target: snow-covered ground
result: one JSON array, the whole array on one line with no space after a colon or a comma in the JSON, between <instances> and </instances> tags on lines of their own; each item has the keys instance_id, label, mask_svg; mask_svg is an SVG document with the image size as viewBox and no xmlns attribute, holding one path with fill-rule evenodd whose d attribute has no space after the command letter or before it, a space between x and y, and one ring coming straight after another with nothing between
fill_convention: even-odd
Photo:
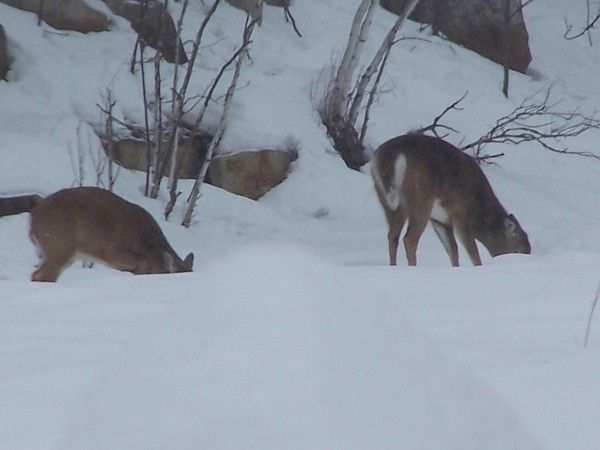
<instances>
[{"instance_id":1,"label":"snow-covered ground","mask_svg":"<svg viewBox=\"0 0 600 450\"><path fill-rule=\"evenodd\" d=\"M294 1L292 11L304 37L296 36L279 9L265 6L265 19L253 36L252 59L243 76L249 84L238 92L223 151L296 146L300 156L287 180L256 203L207 186L190 230L161 219L165 192L157 202L142 197L143 175L123 172L116 192L152 211L179 254L196 253L194 274L136 277L101 267L89 270L76 263L54 284L30 284L29 278L37 259L27 236L27 215L0 218L0 450L74 449L505 449L590 450L598 448L600 433L596 418L600 410L600 323L593 322L590 345L583 347L587 317L600 277L600 161L549 154L532 145L496 147L507 155L485 171L503 204L517 216L531 239L533 254L491 258L482 251L484 267L465 266L454 270L435 235L428 229L419 247L420 267L387 266L386 226L368 175L348 170L333 151L315 112L313 93L321 72L341 49L358 0ZM97 105L110 87L120 116L141 121L140 80L127 72L134 36L126 21L116 18L113 31L98 34L56 33L31 15L0 4L0 16L14 61L7 82L0 80L0 197L30 192L46 194L78 182L77 136L88 145L84 122L101 123ZM447 123L473 139L528 96L548 85L563 107L590 112L600 103L597 69L600 65L600 50L583 39L564 41L564 18L578 26L585 18L585 1L549 0L531 3L525 10L533 58L530 75L512 74L510 99L500 94L501 68L473 53L439 39L400 42L391 55L367 138L373 146L425 123L468 90L462 111L449 114ZM193 85L200 91L238 41L243 15L224 3L212 23ZM395 18L379 10L367 48L374 49ZM598 152L599 131L568 141L571 148ZM185 32L191 38L203 12L201 2L192 2ZM95 183L89 154L84 165L87 184ZM408 23L404 31L415 36L418 26ZM447 139L458 144L461 138L450 134Z\"/></svg>"}]
</instances>

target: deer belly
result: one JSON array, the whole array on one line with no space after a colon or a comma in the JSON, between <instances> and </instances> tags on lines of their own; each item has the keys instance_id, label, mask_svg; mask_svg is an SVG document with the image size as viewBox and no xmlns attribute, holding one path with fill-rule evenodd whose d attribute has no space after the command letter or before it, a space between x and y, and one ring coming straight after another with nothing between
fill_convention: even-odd
<instances>
[{"instance_id":1,"label":"deer belly","mask_svg":"<svg viewBox=\"0 0 600 450\"><path fill-rule=\"evenodd\" d=\"M443 208L439 199L436 199L434 202L430 217L435 220L442 223L447 224L449 223L449 216L445 209Z\"/></svg>"}]
</instances>

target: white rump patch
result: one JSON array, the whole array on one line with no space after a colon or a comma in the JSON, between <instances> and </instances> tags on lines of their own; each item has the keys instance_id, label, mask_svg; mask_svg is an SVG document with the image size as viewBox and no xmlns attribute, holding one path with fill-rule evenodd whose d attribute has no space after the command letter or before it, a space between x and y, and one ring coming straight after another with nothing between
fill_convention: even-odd
<instances>
[{"instance_id":1,"label":"white rump patch","mask_svg":"<svg viewBox=\"0 0 600 450\"><path fill-rule=\"evenodd\" d=\"M386 194L386 201L391 210L396 210L400 205L402 200L401 189L402 183L403 183L407 165L405 156L401 154L397 156L394 166L394 171L391 182Z\"/></svg>"},{"instance_id":2,"label":"white rump patch","mask_svg":"<svg viewBox=\"0 0 600 450\"><path fill-rule=\"evenodd\" d=\"M449 222L449 218L448 214L445 209L441 206L439 199L436 199L434 202L431 214L431 218L437 220L437 221L446 224L450 223Z\"/></svg>"},{"instance_id":3,"label":"white rump patch","mask_svg":"<svg viewBox=\"0 0 600 450\"><path fill-rule=\"evenodd\" d=\"M384 197L388 207L393 211L397 210L402 202L401 187L404 180L407 165L405 156L401 154L395 159L394 170L388 187L385 186L377 169L377 161L374 161L372 168L373 177L377 186L379 191L385 194Z\"/></svg>"}]
</instances>

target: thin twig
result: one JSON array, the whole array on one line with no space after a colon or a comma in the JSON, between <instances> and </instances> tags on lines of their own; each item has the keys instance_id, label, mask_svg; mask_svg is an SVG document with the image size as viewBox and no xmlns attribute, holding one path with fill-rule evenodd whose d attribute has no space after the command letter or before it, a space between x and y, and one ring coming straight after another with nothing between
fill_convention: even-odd
<instances>
[{"instance_id":1,"label":"thin twig","mask_svg":"<svg viewBox=\"0 0 600 450\"><path fill-rule=\"evenodd\" d=\"M594 118L595 114L587 116L577 111L561 111L556 109L559 102L549 103L550 89L548 87L541 101L536 102L532 100L540 91L525 99L521 104L508 114L497 120L495 125L484 135L472 142L462 146L462 150L474 149L476 157L480 157L484 147L488 144L495 143L503 143L520 144L526 142L535 142L547 150L555 153L581 156L600 160L600 154L588 151L574 151L558 143L563 139L578 136L592 129L600 129L600 120Z\"/></svg>"},{"instance_id":2,"label":"thin twig","mask_svg":"<svg viewBox=\"0 0 600 450\"><path fill-rule=\"evenodd\" d=\"M579 33L569 36L569 34L572 30L573 27L567 23L565 18L566 30L564 34L564 38L568 40L573 40L578 38L582 36L587 32L594 28L596 24L600 19L600 10L598 13Z\"/></svg>"},{"instance_id":3,"label":"thin twig","mask_svg":"<svg viewBox=\"0 0 600 450\"><path fill-rule=\"evenodd\" d=\"M230 85L227 90L220 122L208 148L204 162L188 197L188 205L182 223L183 227L189 227L195 212L195 206L201 194L201 189L212 157L218 148L226 130L228 117L236 87L244 60L246 56L246 52L244 51L239 53L235 66L234 74ZM249 16L247 16L246 23L244 30L241 47L247 48L251 40L252 33L257 20L249 21Z\"/></svg>"},{"instance_id":4,"label":"thin twig","mask_svg":"<svg viewBox=\"0 0 600 450\"><path fill-rule=\"evenodd\" d=\"M140 51L140 60L142 83L142 89L144 109L144 117L145 133L144 133L146 145L146 176L144 194L147 197L149 193L150 183L150 178L151 160L152 152L150 138L150 130L149 125L147 93L145 71L143 59L145 45L141 42L139 47Z\"/></svg>"},{"instance_id":5,"label":"thin twig","mask_svg":"<svg viewBox=\"0 0 600 450\"><path fill-rule=\"evenodd\" d=\"M360 143L364 145L364 140L366 133L370 114L370 110L375 100L375 96L377 91L378 86L381 80L383 74L383 70L387 62L392 46L390 46L386 52L379 68L374 82L372 88L369 93L365 110L363 121L359 138Z\"/></svg>"},{"instance_id":6,"label":"thin twig","mask_svg":"<svg viewBox=\"0 0 600 450\"><path fill-rule=\"evenodd\" d=\"M284 11L286 22L291 22L293 28L296 33L299 37L303 37L299 30L298 29L294 18L289 9L289 5L287 4L288 3L284 4Z\"/></svg>"},{"instance_id":7,"label":"thin twig","mask_svg":"<svg viewBox=\"0 0 600 450\"><path fill-rule=\"evenodd\" d=\"M595 309L597 304L600 297L600 282L596 291L596 292L591 308L588 319L584 343L584 348L587 348L589 340L589 336L591 328L591 325Z\"/></svg>"},{"instance_id":8,"label":"thin twig","mask_svg":"<svg viewBox=\"0 0 600 450\"><path fill-rule=\"evenodd\" d=\"M467 90L460 98L445 108L439 115L435 117L432 123L415 131L418 133L424 133L430 131L438 138L442 139L447 135L441 136L437 133L437 128L458 133L457 130L449 126L438 123L443 117L447 113L452 110L463 110L457 106L465 99L468 94Z\"/></svg>"},{"instance_id":9,"label":"thin twig","mask_svg":"<svg viewBox=\"0 0 600 450\"><path fill-rule=\"evenodd\" d=\"M195 128L198 129L200 124L203 119L205 113L209 103L219 82L226 70L231 64L237 60L241 52L245 51L252 41L248 41L243 43L225 63L220 69L217 75L214 79L205 97L204 103L202 108L195 122Z\"/></svg>"},{"instance_id":10,"label":"thin twig","mask_svg":"<svg viewBox=\"0 0 600 450\"><path fill-rule=\"evenodd\" d=\"M183 106L187 91L191 78L204 32L210 20L214 14L221 0L215 0L200 25L196 34L188 64L181 86L177 92L174 92L173 99L177 101L173 108L173 116L171 120L171 130L169 130L170 141L167 150L165 161L170 159L173 152L174 139L177 134L177 128L181 126L183 115ZM153 186L151 196L156 199L160 187L160 183L165 170L165 164L161 164L159 169L160 173L157 179L157 183ZM172 89L178 89L175 85Z\"/></svg>"}]
</instances>

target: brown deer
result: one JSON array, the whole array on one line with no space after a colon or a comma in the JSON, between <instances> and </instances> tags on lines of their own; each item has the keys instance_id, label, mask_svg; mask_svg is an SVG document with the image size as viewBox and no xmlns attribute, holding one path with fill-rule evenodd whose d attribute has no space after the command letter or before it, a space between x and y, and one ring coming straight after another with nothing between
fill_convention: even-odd
<instances>
[{"instance_id":1,"label":"brown deer","mask_svg":"<svg viewBox=\"0 0 600 450\"><path fill-rule=\"evenodd\" d=\"M107 190L94 187L78 187L59 191L43 199L38 196L17 197L1 199L0 207L4 204L6 208L0 210L0 216L30 211L30 237L36 246L41 260L37 269L32 275L32 281L56 281L62 271L75 259L79 257L87 260L98 261L119 270L140 274L192 272L193 258L192 252L182 261L169 244L159 226L152 216L140 206L129 202Z\"/></svg>"},{"instance_id":2,"label":"brown deer","mask_svg":"<svg viewBox=\"0 0 600 450\"><path fill-rule=\"evenodd\" d=\"M408 265L415 266L417 262L416 253L419 239L429 221L450 257L452 266L459 266L458 247L454 236L455 232L475 265L481 265L481 260L475 240L481 242L493 256L509 253L531 253L531 248L527 235L513 215L508 214L495 195L487 179L475 160L444 140L416 133L412 133L388 140L375 151L371 160L371 169L377 194L385 213L389 228L388 239L390 265L396 265L396 257L400 234L405 222L409 222L403 239Z\"/></svg>"}]
</instances>

